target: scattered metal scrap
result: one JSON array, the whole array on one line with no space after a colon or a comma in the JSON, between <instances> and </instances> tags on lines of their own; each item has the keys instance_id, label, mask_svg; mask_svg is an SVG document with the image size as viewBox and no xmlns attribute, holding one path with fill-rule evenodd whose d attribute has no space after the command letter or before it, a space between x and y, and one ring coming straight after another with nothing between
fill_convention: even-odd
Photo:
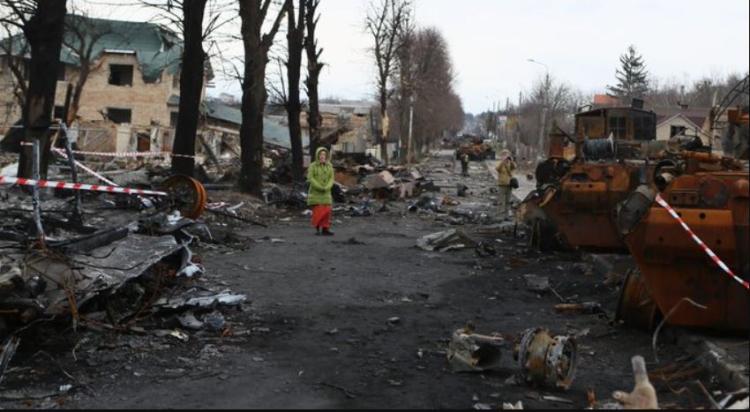
<instances>
[{"instance_id":1,"label":"scattered metal scrap","mask_svg":"<svg viewBox=\"0 0 750 412\"><path fill-rule=\"evenodd\" d=\"M503 366L501 362L502 350L506 345L504 338L500 336L488 336L473 333L470 328L465 328L455 331L452 337L447 355L447 359L454 372L478 372L499 369Z\"/></svg>"},{"instance_id":2,"label":"scattered metal scrap","mask_svg":"<svg viewBox=\"0 0 750 412\"><path fill-rule=\"evenodd\" d=\"M577 346L574 338L569 336L560 336L552 337L546 329L536 328L523 332L513 345L513 357L524 381L530 384L553 387L568 390L574 381L577 366ZM454 372L478 372L508 368L513 366L509 363L503 363L502 352L511 350L511 342L499 334L485 335L474 333L473 327L468 326L453 333L447 354L448 361Z\"/></svg>"},{"instance_id":3,"label":"scattered metal scrap","mask_svg":"<svg viewBox=\"0 0 750 412\"><path fill-rule=\"evenodd\" d=\"M573 337L561 336L552 337L546 329L536 328L538 329L530 329L523 333L521 339L514 352L514 358L516 359L526 381L530 383L553 386L567 390L572 384L575 377L577 365L577 346Z\"/></svg>"}]
</instances>

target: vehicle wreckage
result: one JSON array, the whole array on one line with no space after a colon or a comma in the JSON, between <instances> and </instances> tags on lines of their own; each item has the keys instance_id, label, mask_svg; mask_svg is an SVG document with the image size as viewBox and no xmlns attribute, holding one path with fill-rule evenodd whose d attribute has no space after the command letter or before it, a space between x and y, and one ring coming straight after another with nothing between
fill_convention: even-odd
<instances>
[{"instance_id":1,"label":"vehicle wreckage","mask_svg":"<svg viewBox=\"0 0 750 412\"><path fill-rule=\"evenodd\" d=\"M748 80L746 76L711 114L712 130L725 112L727 120L723 144L727 157L713 154L694 139L676 148L665 142L655 142L654 113L644 111L637 103L634 107L600 109L576 115L576 132L574 138L559 130L551 135L550 158L537 168L538 188L522 203L520 217L532 228L531 245L544 251L561 248L590 252L631 253L638 269L628 276L623 287L618 313L619 319L652 329L660 316L667 316L669 324L746 332L750 327L750 299L747 282L750 278L748 216L748 107L732 106L737 99L748 94ZM575 155L565 157L563 147L575 146ZM733 275L737 283L721 272Z\"/></svg>"}]
</instances>

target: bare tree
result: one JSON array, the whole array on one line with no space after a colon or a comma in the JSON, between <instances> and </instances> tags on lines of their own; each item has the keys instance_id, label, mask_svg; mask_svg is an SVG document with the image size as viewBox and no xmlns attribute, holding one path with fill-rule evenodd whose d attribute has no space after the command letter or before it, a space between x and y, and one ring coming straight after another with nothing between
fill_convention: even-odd
<instances>
[{"instance_id":1,"label":"bare tree","mask_svg":"<svg viewBox=\"0 0 750 412\"><path fill-rule=\"evenodd\" d=\"M319 96L319 78L324 64L319 61L323 50L318 47L316 33L317 26L320 17L317 10L321 0L306 0L305 26L307 31L305 39L305 48L307 60L307 77L305 82L308 99L308 116L309 140L310 157L314 157L316 151L320 144L322 138L321 133L321 128L322 118L320 113Z\"/></svg>"},{"instance_id":2,"label":"bare tree","mask_svg":"<svg viewBox=\"0 0 750 412\"><path fill-rule=\"evenodd\" d=\"M414 24L408 23L401 35L401 42L402 46L398 53L398 64L397 77L394 81L398 88L395 100L399 120L398 127L398 134L401 138L402 158L401 160L410 163L414 161L414 157L412 137L413 121L413 107L415 95L415 72L412 58L414 42Z\"/></svg>"},{"instance_id":3,"label":"bare tree","mask_svg":"<svg viewBox=\"0 0 750 412\"><path fill-rule=\"evenodd\" d=\"M384 161L388 164L389 156L387 145L388 141L388 103L390 96L389 81L397 67L396 60L399 51L402 46L402 34L410 19L412 7L410 0L372 0L365 24L367 32L371 35L373 42L372 52L377 66L376 82L378 99L380 108L381 124L380 133L381 155Z\"/></svg>"},{"instance_id":4,"label":"bare tree","mask_svg":"<svg viewBox=\"0 0 750 412\"><path fill-rule=\"evenodd\" d=\"M239 13L241 21L241 32L245 55L244 64L244 75L242 81L243 94L242 99L242 112L243 122L240 130L241 156L242 167L239 179L239 188L246 192L260 195L262 191L263 177L263 121L264 109L267 98L265 83L266 67L269 60L268 55L285 13L289 8L288 3L292 0L285 0L284 4L278 12L268 32L262 34L262 29L271 8L272 0L239 0Z\"/></svg>"},{"instance_id":5,"label":"bare tree","mask_svg":"<svg viewBox=\"0 0 750 412\"><path fill-rule=\"evenodd\" d=\"M73 52L78 61L79 67L71 81L73 85L72 97L65 122L71 124L79 112L82 95L91 72L97 65L96 46L103 37L113 33L111 25L105 21L95 21L91 19L78 9L79 15L72 14L65 17L65 33L63 39L64 46Z\"/></svg>"},{"instance_id":6,"label":"bare tree","mask_svg":"<svg viewBox=\"0 0 750 412\"><path fill-rule=\"evenodd\" d=\"M41 153L40 177L46 177L50 146L49 131L54 103L63 34L67 0L1 0L0 5L0 23L14 25L22 31L29 45L30 53L28 86L22 114L25 138L27 142L35 142L42 148ZM32 147L23 146L19 162L18 176L27 178L33 176Z\"/></svg>"},{"instance_id":7,"label":"bare tree","mask_svg":"<svg viewBox=\"0 0 750 412\"><path fill-rule=\"evenodd\" d=\"M564 124L569 116L575 113L577 103L576 98L577 94L567 84L557 81L552 75L546 74L534 84L531 91L525 94L526 98L519 109L520 113L520 125L522 132L522 139L526 144L537 148L539 153L546 153L549 144L547 136L553 123Z\"/></svg>"},{"instance_id":8,"label":"bare tree","mask_svg":"<svg viewBox=\"0 0 750 412\"><path fill-rule=\"evenodd\" d=\"M449 49L447 43L439 30L434 28L415 30L407 35L399 54L399 66L397 84L398 89L394 99L395 112L403 118L397 124L401 136L408 133L411 128L413 132L413 141L406 144L408 161L413 161L415 156L419 156L427 148L436 144L445 132L456 134L464 125L464 115L461 99L454 90L455 77Z\"/></svg>"},{"instance_id":9,"label":"bare tree","mask_svg":"<svg viewBox=\"0 0 750 412\"><path fill-rule=\"evenodd\" d=\"M224 15L228 3L220 0L143 0L143 5L161 10L161 18L168 26L178 29L182 34L184 42L184 49L181 63L180 82L180 101L173 151L172 172L190 176L194 175L195 159L195 142L207 64L210 60L204 44L212 39L214 33L231 20Z\"/></svg>"},{"instance_id":10,"label":"bare tree","mask_svg":"<svg viewBox=\"0 0 750 412\"><path fill-rule=\"evenodd\" d=\"M28 80L27 76L29 47L28 42L21 40L23 34L19 27L4 20L1 26L6 37L0 43L0 50L10 71L11 86L14 99L19 107L24 107Z\"/></svg>"},{"instance_id":11,"label":"bare tree","mask_svg":"<svg viewBox=\"0 0 750 412\"><path fill-rule=\"evenodd\" d=\"M292 158L292 176L295 181L302 181L304 164L302 138L300 119L301 110L300 89L302 59L305 37L305 23L307 7L307 0L299 0L298 14L295 19L294 1L290 0L288 4L287 17L287 45L288 57L286 62L288 85L286 108L288 116Z\"/></svg>"}]
</instances>

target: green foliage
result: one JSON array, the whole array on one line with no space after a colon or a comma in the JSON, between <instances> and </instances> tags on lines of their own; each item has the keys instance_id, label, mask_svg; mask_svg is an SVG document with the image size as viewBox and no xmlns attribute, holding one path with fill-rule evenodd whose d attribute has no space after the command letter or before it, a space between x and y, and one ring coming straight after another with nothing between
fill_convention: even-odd
<instances>
[{"instance_id":1,"label":"green foliage","mask_svg":"<svg viewBox=\"0 0 750 412\"><path fill-rule=\"evenodd\" d=\"M617 85L613 86L608 86L608 91L611 96L627 100L634 98L643 98L645 94L649 91L649 84L648 73L642 56L638 54L634 46L630 45L626 53L620 56L621 67L616 70Z\"/></svg>"}]
</instances>

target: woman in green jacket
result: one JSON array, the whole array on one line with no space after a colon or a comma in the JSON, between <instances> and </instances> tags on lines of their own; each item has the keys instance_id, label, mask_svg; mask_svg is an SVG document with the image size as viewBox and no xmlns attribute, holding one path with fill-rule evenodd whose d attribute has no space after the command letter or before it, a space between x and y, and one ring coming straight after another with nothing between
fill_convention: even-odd
<instances>
[{"instance_id":1,"label":"woman in green jacket","mask_svg":"<svg viewBox=\"0 0 750 412\"><path fill-rule=\"evenodd\" d=\"M329 151L323 147L319 147L316 152L316 160L310 164L307 175L307 179L310 185L308 196L308 206L312 206L312 224L316 229L316 234L326 236L334 236L330 229L331 225L332 205L333 201L331 191L334 184L334 172L333 167L329 160Z\"/></svg>"}]
</instances>

